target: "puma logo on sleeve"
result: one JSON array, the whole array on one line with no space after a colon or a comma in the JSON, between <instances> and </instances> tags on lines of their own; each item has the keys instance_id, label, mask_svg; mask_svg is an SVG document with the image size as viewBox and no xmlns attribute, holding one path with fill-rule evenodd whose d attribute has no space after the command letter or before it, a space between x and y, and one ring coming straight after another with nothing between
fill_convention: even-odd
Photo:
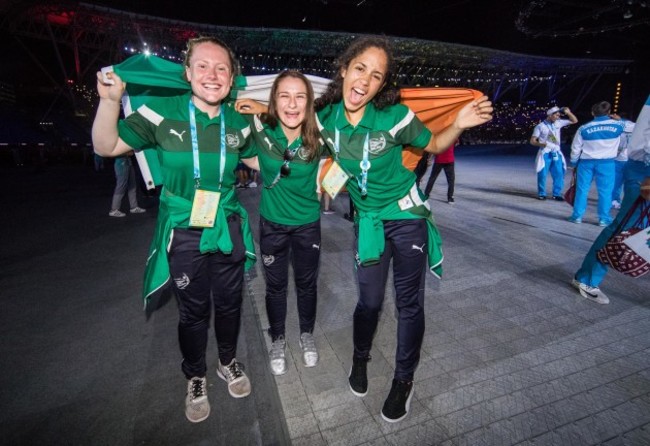
<instances>
[{"instance_id":1,"label":"puma logo on sleeve","mask_svg":"<svg viewBox=\"0 0 650 446\"><path fill-rule=\"evenodd\" d=\"M175 135L176 136L180 139L181 142L183 142L183 134L187 132L184 129L180 134L174 129L170 129L169 132L171 135Z\"/></svg>"}]
</instances>

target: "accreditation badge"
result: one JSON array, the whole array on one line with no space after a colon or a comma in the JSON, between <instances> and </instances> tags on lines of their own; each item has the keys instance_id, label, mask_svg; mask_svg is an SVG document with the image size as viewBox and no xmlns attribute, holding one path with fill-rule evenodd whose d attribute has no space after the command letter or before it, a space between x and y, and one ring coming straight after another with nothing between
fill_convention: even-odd
<instances>
[{"instance_id":1,"label":"accreditation badge","mask_svg":"<svg viewBox=\"0 0 650 446\"><path fill-rule=\"evenodd\" d=\"M190 227L206 228L210 228L214 226L221 193L199 189L197 189L194 196L189 223Z\"/></svg>"},{"instance_id":2,"label":"accreditation badge","mask_svg":"<svg viewBox=\"0 0 650 446\"><path fill-rule=\"evenodd\" d=\"M325 175L322 181L322 187L328 194L333 201L350 177L341 167L337 161L333 161L331 166Z\"/></svg>"}]
</instances>

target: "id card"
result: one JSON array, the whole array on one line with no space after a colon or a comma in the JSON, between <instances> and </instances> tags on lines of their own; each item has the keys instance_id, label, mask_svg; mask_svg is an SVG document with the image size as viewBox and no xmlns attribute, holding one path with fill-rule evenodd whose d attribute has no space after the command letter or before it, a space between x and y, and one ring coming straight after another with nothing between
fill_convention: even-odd
<instances>
[{"instance_id":1,"label":"id card","mask_svg":"<svg viewBox=\"0 0 650 446\"><path fill-rule=\"evenodd\" d=\"M196 189L193 201L189 224L191 227L210 228L214 226L221 193L199 189Z\"/></svg>"},{"instance_id":2,"label":"id card","mask_svg":"<svg viewBox=\"0 0 650 446\"><path fill-rule=\"evenodd\" d=\"M322 187L328 194L332 200L336 197L350 177L341 167L338 162L334 161L322 180Z\"/></svg>"}]
</instances>

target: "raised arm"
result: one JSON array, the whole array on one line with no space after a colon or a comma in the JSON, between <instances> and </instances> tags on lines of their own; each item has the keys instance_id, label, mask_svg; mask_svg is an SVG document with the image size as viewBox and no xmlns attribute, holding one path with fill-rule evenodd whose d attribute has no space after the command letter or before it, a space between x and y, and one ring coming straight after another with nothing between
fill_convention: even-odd
<instances>
[{"instance_id":1,"label":"raised arm","mask_svg":"<svg viewBox=\"0 0 650 446\"><path fill-rule=\"evenodd\" d=\"M259 102L252 99L240 99L235 102L235 110L242 114L262 114L268 112L268 107L262 103Z\"/></svg>"},{"instance_id":2,"label":"raised arm","mask_svg":"<svg viewBox=\"0 0 650 446\"><path fill-rule=\"evenodd\" d=\"M110 72L106 75L108 79L112 81L111 83L104 82L101 72L97 72L97 87L100 98L99 104L92 128L92 139L95 152L101 156L112 157L118 156L134 150L119 138L117 125L120 114L121 106L121 98L125 88L125 85L119 77L114 73Z\"/></svg>"},{"instance_id":3,"label":"raised arm","mask_svg":"<svg viewBox=\"0 0 650 446\"><path fill-rule=\"evenodd\" d=\"M563 107L562 110L563 112L571 122L573 124L577 123L578 121L577 117L574 115L568 107Z\"/></svg>"},{"instance_id":4,"label":"raised arm","mask_svg":"<svg viewBox=\"0 0 650 446\"><path fill-rule=\"evenodd\" d=\"M460 111L453 123L437 135L433 135L424 150L431 153L436 154L442 153L452 145L459 137L464 130L489 122L492 118L493 107L487 96L483 96L465 105Z\"/></svg>"}]
</instances>

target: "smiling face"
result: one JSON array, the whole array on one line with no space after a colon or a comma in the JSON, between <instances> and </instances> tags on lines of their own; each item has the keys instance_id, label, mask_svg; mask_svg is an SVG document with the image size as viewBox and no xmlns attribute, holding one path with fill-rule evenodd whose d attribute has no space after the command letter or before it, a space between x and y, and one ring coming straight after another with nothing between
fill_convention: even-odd
<instances>
[{"instance_id":1,"label":"smiling face","mask_svg":"<svg viewBox=\"0 0 650 446\"><path fill-rule=\"evenodd\" d=\"M196 107L212 116L217 112L222 100L228 96L233 80L232 67L228 51L224 48L212 42L204 42L196 45L192 50L191 56L186 67L186 76L191 85L193 96L193 101Z\"/></svg>"},{"instance_id":2,"label":"smiling face","mask_svg":"<svg viewBox=\"0 0 650 446\"><path fill-rule=\"evenodd\" d=\"M354 125L358 124L362 117L366 106L376 95L385 84L388 66L388 59L384 50L376 47L370 47L351 60L347 67L341 70L341 75L343 79L342 93L346 116L349 122Z\"/></svg>"},{"instance_id":3,"label":"smiling face","mask_svg":"<svg viewBox=\"0 0 650 446\"><path fill-rule=\"evenodd\" d=\"M287 137L291 140L300 135L301 127L305 119L309 99L307 87L301 79L293 77L284 77L278 84L274 97L275 103L275 112L280 123Z\"/></svg>"}]
</instances>

